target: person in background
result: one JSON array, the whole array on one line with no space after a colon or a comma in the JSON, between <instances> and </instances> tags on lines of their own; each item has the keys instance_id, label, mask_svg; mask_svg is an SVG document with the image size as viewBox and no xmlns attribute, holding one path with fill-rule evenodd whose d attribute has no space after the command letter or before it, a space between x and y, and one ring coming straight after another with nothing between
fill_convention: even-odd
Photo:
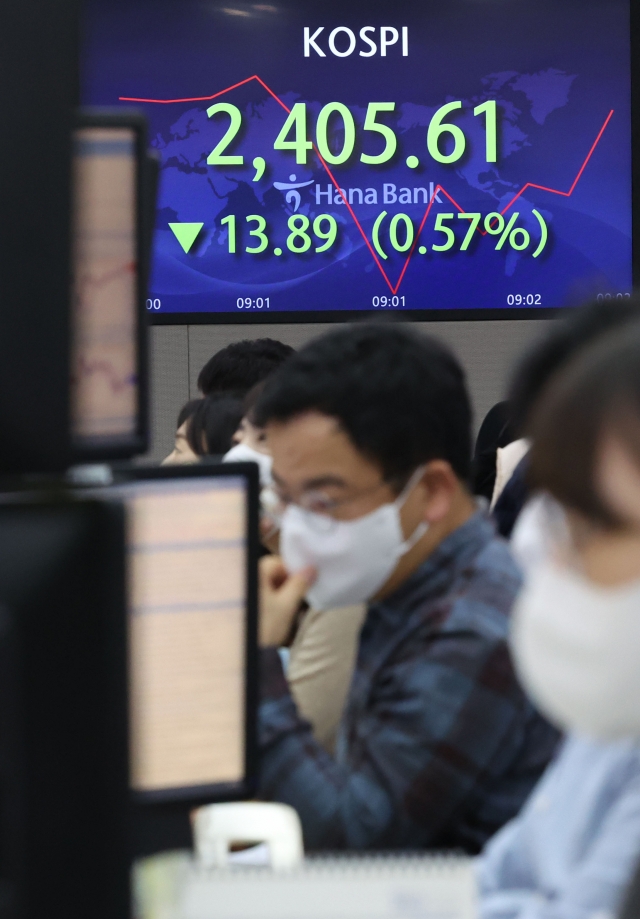
<instances>
[{"instance_id":1,"label":"person in background","mask_svg":"<svg viewBox=\"0 0 640 919\"><path fill-rule=\"evenodd\" d=\"M554 378L581 349L588 346L611 330L640 318L640 297L595 302L583 308L571 311L566 318L553 324L547 334L533 345L517 366L511 383L509 397L512 408L512 420L515 435L520 438L527 438L531 417L538 400ZM529 489L526 477L528 461L526 455L517 466L493 507L493 515L501 535L510 538L520 514L529 497Z\"/></svg>"},{"instance_id":2,"label":"person in background","mask_svg":"<svg viewBox=\"0 0 640 919\"><path fill-rule=\"evenodd\" d=\"M296 807L308 848L460 848L472 853L518 811L552 755L558 736L526 699L513 671L506 642L510 610L521 581L508 549L470 495L471 413L463 372L453 355L438 341L397 325L369 323L335 329L296 353L267 384L256 408L256 423L265 429L273 460L273 478L283 506L280 558L263 558L261 568L262 699L259 712L260 796ZM303 595L317 611L368 602L355 670L333 758L322 748L297 710L276 651L290 630Z\"/></svg>"},{"instance_id":3,"label":"person in background","mask_svg":"<svg viewBox=\"0 0 640 919\"><path fill-rule=\"evenodd\" d=\"M513 478L516 471L530 450L530 441L526 438L521 438L509 442L506 446L498 448L496 452L496 477L490 507L493 512L498 504L506 487Z\"/></svg>"},{"instance_id":4,"label":"person in background","mask_svg":"<svg viewBox=\"0 0 640 919\"><path fill-rule=\"evenodd\" d=\"M474 495L485 498L491 503L496 483L498 450L507 446L517 439L511 420L511 406L507 400L494 405L487 414L481 426L477 437L474 454L473 469L474 476L473 491Z\"/></svg>"},{"instance_id":5,"label":"person in background","mask_svg":"<svg viewBox=\"0 0 640 919\"><path fill-rule=\"evenodd\" d=\"M255 424L254 415L255 405L264 387L266 381L264 380L255 385L244 398L242 406L242 417L237 428L232 437L232 445L224 457L224 462L252 461L257 463L260 469L260 481L263 489L271 487L272 482L271 473L272 459L266 441L266 432Z\"/></svg>"},{"instance_id":6,"label":"person in background","mask_svg":"<svg viewBox=\"0 0 640 919\"><path fill-rule=\"evenodd\" d=\"M232 440L242 417L242 402L233 396L221 395L200 399L192 400L185 405L179 415L174 450L162 461L161 465L193 464L198 462L205 455L223 455L231 449Z\"/></svg>"},{"instance_id":7,"label":"person in background","mask_svg":"<svg viewBox=\"0 0 640 919\"><path fill-rule=\"evenodd\" d=\"M640 914L640 863L636 869L633 879L626 892L620 908L617 913L618 919L637 919Z\"/></svg>"},{"instance_id":8,"label":"person in background","mask_svg":"<svg viewBox=\"0 0 640 919\"><path fill-rule=\"evenodd\" d=\"M200 372L197 382L199 390L206 396L222 393L231 393L242 399L255 386L271 374L294 353L294 349L276 340L266 338L253 341L247 340L233 343L216 353L205 365Z\"/></svg>"},{"instance_id":9,"label":"person in background","mask_svg":"<svg viewBox=\"0 0 640 919\"><path fill-rule=\"evenodd\" d=\"M214 355L200 372L198 386L205 396L214 395L223 395L236 400L242 400L252 388L259 392L259 384L294 352L292 348L272 339L261 339L256 341L243 341L231 344ZM227 444L227 422L236 416L236 409L231 407L231 401L224 404L213 402L204 404L202 399L195 399L188 402L179 413L174 449L161 464L195 463L201 455L224 453L230 448L219 450ZM187 430L198 409L198 414L190 444ZM233 444L240 443L241 438L233 430L232 434ZM224 419L225 407L229 410ZM221 432L218 436L216 424Z\"/></svg>"},{"instance_id":10,"label":"person in background","mask_svg":"<svg viewBox=\"0 0 640 919\"><path fill-rule=\"evenodd\" d=\"M174 447L171 453L162 461L161 465L172 465L191 464L198 461L198 457L194 452L189 444L187 433L187 428L191 418L202 401L201 399L195 399L186 403L180 411L177 422Z\"/></svg>"},{"instance_id":11,"label":"person in background","mask_svg":"<svg viewBox=\"0 0 640 919\"><path fill-rule=\"evenodd\" d=\"M640 323L613 333L582 353L557 377L537 405L530 421L533 438L529 475L532 486L550 494L558 512L547 520L547 555L532 572L515 608L512 640L518 672L537 704L568 736L556 761L551 765L520 815L491 840L478 863L481 919L588 919L615 916L640 854L640 534Z\"/></svg>"},{"instance_id":12,"label":"person in background","mask_svg":"<svg viewBox=\"0 0 640 919\"><path fill-rule=\"evenodd\" d=\"M242 401L231 395L219 394L206 397L200 401L195 411L187 423L187 440L190 448L197 457L210 455L221 456L228 453L232 446L234 433L237 431L243 415Z\"/></svg>"}]
</instances>

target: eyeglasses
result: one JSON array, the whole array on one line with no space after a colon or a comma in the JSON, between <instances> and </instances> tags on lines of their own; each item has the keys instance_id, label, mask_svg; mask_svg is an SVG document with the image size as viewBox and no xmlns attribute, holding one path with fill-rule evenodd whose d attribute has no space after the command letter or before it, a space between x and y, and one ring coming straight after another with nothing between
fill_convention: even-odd
<instances>
[{"instance_id":1,"label":"eyeglasses","mask_svg":"<svg viewBox=\"0 0 640 919\"><path fill-rule=\"evenodd\" d=\"M338 499L331 498L325 493L319 490L311 490L302 492L296 499L275 483L272 486L273 492L279 502L281 513L291 504L296 505L307 511L332 519L335 512L358 500L389 486L394 487L396 483L386 480L382 481L347 497Z\"/></svg>"}]
</instances>

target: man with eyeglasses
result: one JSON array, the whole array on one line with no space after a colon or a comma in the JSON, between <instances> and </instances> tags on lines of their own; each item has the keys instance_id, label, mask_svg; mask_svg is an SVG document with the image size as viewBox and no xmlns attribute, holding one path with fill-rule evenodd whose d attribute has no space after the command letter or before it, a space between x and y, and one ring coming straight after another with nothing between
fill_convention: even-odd
<instances>
[{"instance_id":1,"label":"man with eyeglasses","mask_svg":"<svg viewBox=\"0 0 640 919\"><path fill-rule=\"evenodd\" d=\"M507 646L509 612L521 582L508 550L468 491L471 452L470 407L463 373L453 355L437 341L397 325L371 323L335 329L294 354L267 385L256 409L256 422L265 428L273 462L273 477L280 502L282 558L264 558L261 573L262 700L260 709L261 797L291 804L299 812L308 848L458 848L473 853L520 808L553 753L558 735L531 706L516 681ZM333 758L322 749L297 711L277 654L305 596L315 610L331 609L366 600L368 604L353 678Z\"/></svg>"}]
</instances>

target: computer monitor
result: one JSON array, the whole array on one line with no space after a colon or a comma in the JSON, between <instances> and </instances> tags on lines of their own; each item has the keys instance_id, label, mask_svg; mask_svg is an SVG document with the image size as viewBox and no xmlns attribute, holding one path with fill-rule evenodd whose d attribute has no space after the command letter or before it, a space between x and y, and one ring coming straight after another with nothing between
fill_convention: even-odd
<instances>
[{"instance_id":1,"label":"computer monitor","mask_svg":"<svg viewBox=\"0 0 640 919\"><path fill-rule=\"evenodd\" d=\"M138 815L170 813L176 804L183 812L200 803L247 798L254 792L256 764L258 475L253 463L133 470L120 473L118 482L101 493L124 503L127 514L127 547L129 583L130 783Z\"/></svg>"},{"instance_id":2,"label":"computer monitor","mask_svg":"<svg viewBox=\"0 0 640 919\"><path fill-rule=\"evenodd\" d=\"M3 739L0 760L0 886L3 915L39 919L60 908L71 919L115 919L129 916L129 815L126 657L125 519L122 506L58 494L3 495L0 501L0 735Z\"/></svg>"},{"instance_id":3,"label":"computer monitor","mask_svg":"<svg viewBox=\"0 0 640 919\"><path fill-rule=\"evenodd\" d=\"M148 436L147 400L146 291L148 261L145 244L149 237L145 221L150 203L145 119L129 113L84 112L80 117L74 138L74 281L72 318L71 421L75 460L96 461L131 457L146 451Z\"/></svg>"},{"instance_id":4,"label":"computer monitor","mask_svg":"<svg viewBox=\"0 0 640 919\"><path fill-rule=\"evenodd\" d=\"M82 93L87 103L137 105L149 117L151 142L160 155L162 176L149 296L153 323L328 321L392 312L409 319L533 318L588 299L628 298L633 284L632 188L632 44L640 33L631 0L537 0L530 2L375 0L274 0L87 0L85 16Z\"/></svg>"},{"instance_id":5,"label":"computer monitor","mask_svg":"<svg viewBox=\"0 0 640 919\"><path fill-rule=\"evenodd\" d=\"M71 250L71 140L74 112L78 102L78 70L79 64L78 5L74 2L57 2L39 6L21 2L0 5L0 58L4 75L0 83L0 108L6 138L0 149L1 205L0 240L0 475L58 473L70 463L69 382L70 274Z\"/></svg>"}]
</instances>

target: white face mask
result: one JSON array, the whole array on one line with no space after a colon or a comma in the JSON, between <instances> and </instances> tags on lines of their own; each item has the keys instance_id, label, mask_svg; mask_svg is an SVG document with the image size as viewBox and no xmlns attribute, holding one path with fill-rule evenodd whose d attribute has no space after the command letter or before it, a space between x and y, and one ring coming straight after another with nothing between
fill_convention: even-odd
<instances>
[{"instance_id":1,"label":"white face mask","mask_svg":"<svg viewBox=\"0 0 640 919\"><path fill-rule=\"evenodd\" d=\"M583 575L550 559L542 562L530 573L528 581L515 607L512 628L512 645L517 669L525 687L539 707L549 718L565 730L577 731L604 740L640 736L640 580L622 588L603 588L587 580Z\"/></svg>"},{"instance_id":2,"label":"white face mask","mask_svg":"<svg viewBox=\"0 0 640 919\"><path fill-rule=\"evenodd\" d=\"M288 570L294 573L310 565L316 569L317 578L306 595L311 608L322 610L342 607L370 600L381 589L393 572L399 561L422 537L429 530L426 522L420 524L410 538L405 541L400 518L400 511L408 496L423 474L422 468L415 473L398 499L392 503L385 504L366 516L351 521L340 521L290 504L282 518L280 545L283 559Z\"/></svg>"},{"instance_id":3,"label":"white face mask","mask_svg":"<svg viewBox=\"0 0 640 919\"><path fill-rule=\"evenodd\" d=\"M272 476L271 474L273 462L271 455L260 452L244 444L237 444L225 454L222 461L225 463L230 462L243 462L250 461L258 464L260 471L260 482L262 487L270 486L272 482Z\"/></svg>"}]
</instances>

